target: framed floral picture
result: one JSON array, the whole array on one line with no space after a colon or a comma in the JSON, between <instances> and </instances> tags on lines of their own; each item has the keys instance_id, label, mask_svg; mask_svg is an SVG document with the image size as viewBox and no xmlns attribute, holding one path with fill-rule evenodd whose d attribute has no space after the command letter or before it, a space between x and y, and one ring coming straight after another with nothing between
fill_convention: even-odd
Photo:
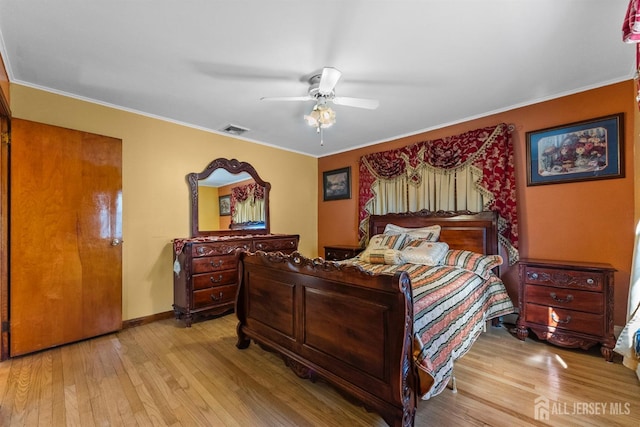
<instances>
[{"instance_id":1,"label":"framed floral picture","mask_svg":"<svg viewBox=\"0 0 640 427\"><path fill-rule=\"evenodd\" d=\"M219 215L222 216L227 216L231 215L231 195L227 195L223 196L219 196Z\"/></svg>"},{"instance_id":2,"label":"framed floral picture","mask_svg":"<svg viewBox=\"0 0 640 427\"><path fill-rule=\"evenodd\" d=\"M323 200L326 201L344 199L351 199L351 168L349 167L339 169L323 172Z\"/></svg>"},{"instance_id":3,"label":"framed floral picture","mask_svg":"<svg viewBox=\"0 0 640 427\"><path fill-rule=\"evenodd\" d=\"M527 182L527 186L616 178L624 177L624 148L623 113L579 122L556 127L526 132Z\"/></svg>"}]
</instances>

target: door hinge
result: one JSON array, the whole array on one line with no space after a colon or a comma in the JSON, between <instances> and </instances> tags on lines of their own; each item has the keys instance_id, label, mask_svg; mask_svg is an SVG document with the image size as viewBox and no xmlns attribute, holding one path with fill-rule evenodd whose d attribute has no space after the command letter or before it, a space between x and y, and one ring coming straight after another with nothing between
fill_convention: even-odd
<instances>
[{"instance_id":1,"label":"door hinge","mask_svg":"<svg viewBox=\"0 0 640 427\"><path fill-rule=\"evenodd\" d=\"M8 132L3 132L0 137L1 138L0 141L2 144L10 144L10 136Z\"/></svg>"},{"instance_id":2,"label":"door hinge","mask_svg":"<svg viewBox=\"0 0 640 427\"><path fill-rule=\"evenodd\" d=\"M9 321L4 321L2 322L1 323L1 332L9 332L10 326L10 325Z\"/></svg>"}]
</instances>

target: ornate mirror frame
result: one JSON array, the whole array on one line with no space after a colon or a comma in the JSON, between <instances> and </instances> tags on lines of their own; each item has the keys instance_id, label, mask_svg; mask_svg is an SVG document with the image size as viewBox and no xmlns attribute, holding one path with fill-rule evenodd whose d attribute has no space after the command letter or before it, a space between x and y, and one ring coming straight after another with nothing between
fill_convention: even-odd
<instances>
[{"instance_id":1,"label":"ornate mirror frame","mask_svg":"<svg viewBox=\"0 0 640 427\"><path fill-rule=\"evenodd\" d=\"M270 230L269 205L269 194L271 185L260 177L257 172L251 164L234 159L218 158L209 163L203 171L199 173L191 173L186 176L190 187L191 207L191 237L215 235L234 235L257 234L269 234ZM264 193L265 201L264 205L265 213L265 227L258 229L240 229L218 230L209 230L203 231L199 229L199 217L198 210L199 206L198 195L198 181L208 178L216 169L223 169L232 174L239 174L245 172L251 176L257 184L264 187Z\"/></svg>"}]
</instances>

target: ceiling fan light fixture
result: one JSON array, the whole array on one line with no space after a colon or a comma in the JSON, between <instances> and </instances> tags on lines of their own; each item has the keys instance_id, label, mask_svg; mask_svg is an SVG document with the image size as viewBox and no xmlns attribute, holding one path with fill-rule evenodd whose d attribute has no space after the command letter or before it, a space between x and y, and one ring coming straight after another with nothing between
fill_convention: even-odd
<instances>
[{"instance_id":1,"label":"ceiling fan light fixture","mask_svg":"<svg viewBox=\"0 0 640 427\"><path fill-rule=\"evenodd\" d=\"M313 109L309 114L304 116L304 118L309 126L315 127L317 129L323 128L327 128L331 126L335 123L336 119L336 115L334 110L333 110L325 104L320 105L316 104Z\"/></svg>"}]
</instances>

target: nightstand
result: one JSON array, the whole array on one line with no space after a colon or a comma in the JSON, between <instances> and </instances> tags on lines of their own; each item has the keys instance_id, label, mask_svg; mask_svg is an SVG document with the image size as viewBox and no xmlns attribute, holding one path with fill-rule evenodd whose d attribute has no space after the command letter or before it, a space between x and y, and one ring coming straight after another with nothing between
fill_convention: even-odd
<instances>
[{"instance_id":1,"label":"nightstand","mask_svg":"<svg viewBox=\"0 0 640 427\"><path fill-rule=\"evenodd\" d=\"M575 348L588 349L597 343L601 343L601 352L606 361L611 361L616 340L613 331L613 275L616 270L610 264L601 264L525 259L521 259L519 267L520 276L519 291L519 305L520 311L517 323L517 337L525 341L530 328L538 338L560 346Z\"/></svg>"},{"instance_id":2,"label":"nightstand","mask_svg":"<svg viewBox=\"0 0 640 427\"><path fill-rule=\"evenodd\" d=\"M354 245L333 245L331 246L325 246L325 260L332 261L338 261L347 259L352 258L358 255L363 249L362 247Z\"/></svg>"}]
</instances>

